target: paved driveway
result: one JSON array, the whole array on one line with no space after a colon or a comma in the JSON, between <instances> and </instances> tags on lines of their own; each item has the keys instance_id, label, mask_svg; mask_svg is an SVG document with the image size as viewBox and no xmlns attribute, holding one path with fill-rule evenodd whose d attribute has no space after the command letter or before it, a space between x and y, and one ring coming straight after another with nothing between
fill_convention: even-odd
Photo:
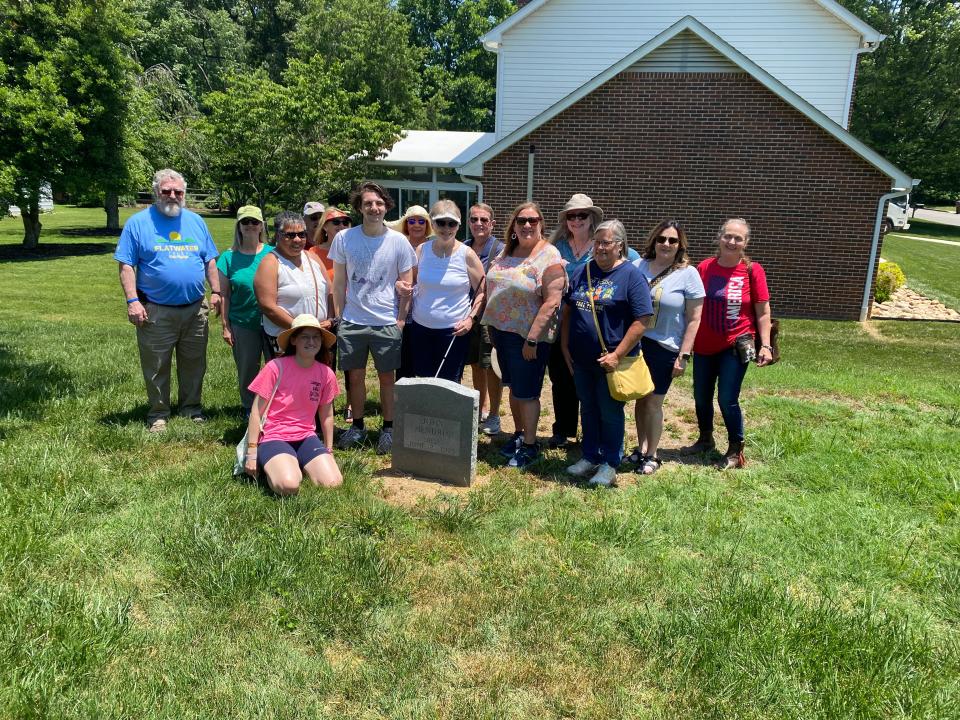
<instances>
[{"instance_id":1,"label":"paved driveway","mask_svg":"<svg viewBox=\"0 0 960 720\"><path fill-rule=\"evenodd\" d=\"M950 213L925 209L917 209L914 214L916 218L929 221L956 226L960 226L960 214Z\"/></svg>"}]
</instances>

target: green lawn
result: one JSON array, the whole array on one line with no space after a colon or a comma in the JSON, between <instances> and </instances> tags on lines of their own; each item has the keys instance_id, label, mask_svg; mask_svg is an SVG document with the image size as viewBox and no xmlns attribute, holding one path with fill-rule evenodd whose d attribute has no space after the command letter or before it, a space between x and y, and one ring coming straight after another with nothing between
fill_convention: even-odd
<instances>
[{"instance_id":1,"label":"green lawn","mask_svg":"<svg viewBox=\"0 0 960 720\"><path fill-rule=\"evenodd\" d=\"M905 273L909 287L929 297L936 298L948 307L960 311L960 242L956 246L939 243L931 243L908 239L901 233L891 233L884 237L881 255L886 260L896 262ZM925 223L934 227L929 229L929 233L921 236L937 239L960 241L960 227L947 226ZM923 227L920 231L927 233L929 228ZM912 225L910 235L915 229Z\"/></svg>"},{"instance_id":2,"label":"green lawn","mask_svg":"<svg viewBox=\"0 0 960 720\"><path fill-rule=\"evenodd\" d=\"M144 397L132 328L127 324L109 239L50 235L54 243L104 243L79 256L62 249L43 260L11 261L20 223L0 220L4 302L0 322L0 718L777 718L952 718L960 705L960 329L950 324L784 322L783 363L748 373L744 391L749 466L724 475L699 465L668 462L659 474L608 492L590 492L558 483L565 458L555 450L537 474L505 470L483 439L479 472L490 479L467 493L450 492L406 506L386 502L378 462L369 451L338 453L346 486L280 501L228 476L239 428L232 360L213 332L205 396L211 420L203 427L176 420L161 438L143 431ZM81 227L101 221L102 213L67 209L44 219L47 229ZM230 220L215 220L219 245L229 240ZM690 397L688 380L670 391L678 399Z\"/></svg>"}]
</instances>

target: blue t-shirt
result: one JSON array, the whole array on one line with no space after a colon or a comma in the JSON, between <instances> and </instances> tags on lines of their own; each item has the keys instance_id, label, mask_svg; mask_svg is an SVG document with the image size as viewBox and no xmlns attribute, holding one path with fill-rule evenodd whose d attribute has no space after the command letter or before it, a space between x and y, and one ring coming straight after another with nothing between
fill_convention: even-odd
<instances>
[{"instance_id":1,"label":"blue t-shirt","mask_svg":"<svg viewBox=\"0 0 960 720\"><path fill-rule=\"evenodd\" d=\"M701 299L705 296L704 285L695 267L687 266L673 271L661 279L655 288L651 289L651 297L654 313L644 337L656 341L665 348L675 353L679 352L687 324L686 317L686 300ZM634 263L643 275L648 284L656 277L649 269L649 261L644 258Z\"/></svg>"},{"instance_id":2,"label":"blue t-shirt","mask_svg":"<svg viewBox=\"0 0 960 720\"><path fill-rule=\"evenodd\" d=\"M504 243L492 236L484 242L483 247L476 247L476 238L471 238L468 242L464 243L469 247L471 247L478 256L483 266L485 272L489 270L489 265L492 259L496 257L503 249Z\"/></svg>"},{"instance_id":3,"label":"blue t-shirt","mask_svg":"<svg viewBox=\"0 0 960 720\"><path fill-rule=\"evenodd\" d=\"M114 257L117 261L134 267L137 272L136 290L148 301L163 305L186 305L199 301L205 295L205 265L219 255L204 221L196 214L184 208L176 218L166 217L153 206L129 218L123 229Z\"/></svg>"},{"instance_id":4,"label":"blue t-shirt","mask_svg":"<svg viewBox=\"0 0 960 720\"><path fill-rule=\"evenodd\" d=\"M586 253L578 259L575 257L567 239L563 238L554 243L562 257L567 263L565 267L568 277L571 281L575 271L583 267L593 256L593 245L591 244ZM631 263L640 259L639 253L633 249L628 247L626 260Z\"/></svg>"},{"instance_id":5,"label":"blue t-shirt","mask_svg":"<svg viewBox=\"0 0 960 720\"><path fill-rule=\"evenodd\" d=\"M653 313L648 284L638 269L631 262L623 262L608 272L603 272L595 262L590 262L590 271L597 316L608 351L613 352L622 340L631 324L636 320L645 318ZM569 349L575 364L582 365L594 364L602 352L594 321L589 297L586 264L581 264L571 279L565 300L570 307ZM635 356L639 351L639 344L627 353Z\"/></svg>"}]
</instances>

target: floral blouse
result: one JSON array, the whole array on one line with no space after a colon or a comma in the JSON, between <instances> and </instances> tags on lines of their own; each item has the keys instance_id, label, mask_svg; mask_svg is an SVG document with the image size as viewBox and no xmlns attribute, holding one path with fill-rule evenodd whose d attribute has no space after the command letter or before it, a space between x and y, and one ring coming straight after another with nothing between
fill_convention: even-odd
<instances>
[{"instance_id":1,"label":"floral blouse","mask_svg":"<svg viewBox=\"0 0 960 720\"><path fill-rule=\"evenodd\" d=\"M491 261L487 275L487 302L481 323L502 331L513 332L526 337L543 302L542 290L543 276L548 267L565 264L559 252L553 245L546 243L535 255L523 258L500 255ZM553 342L556 337L556 323L549 323L539 341Z\"/></svg>"}]
</instances>

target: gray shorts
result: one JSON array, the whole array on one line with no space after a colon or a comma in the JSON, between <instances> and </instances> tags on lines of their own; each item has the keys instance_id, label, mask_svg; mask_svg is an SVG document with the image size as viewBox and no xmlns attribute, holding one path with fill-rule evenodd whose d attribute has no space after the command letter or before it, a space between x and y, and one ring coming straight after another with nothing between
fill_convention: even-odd
<instances>
[{"instance_id":1,"label":"gray shorts","mask_svg":"<svg viewBox=\"0 0 960 720\"><path fill-rule=\"evenodd\" d=\"M401 330L396 324L383 326L374 326L354 324L343 320L338 329L338 345L341 369L345 371L350 370L364 369L367 364L368 353L372 354L377 372L392 372L401 366Z\"/></svg>"}]
</instances>

